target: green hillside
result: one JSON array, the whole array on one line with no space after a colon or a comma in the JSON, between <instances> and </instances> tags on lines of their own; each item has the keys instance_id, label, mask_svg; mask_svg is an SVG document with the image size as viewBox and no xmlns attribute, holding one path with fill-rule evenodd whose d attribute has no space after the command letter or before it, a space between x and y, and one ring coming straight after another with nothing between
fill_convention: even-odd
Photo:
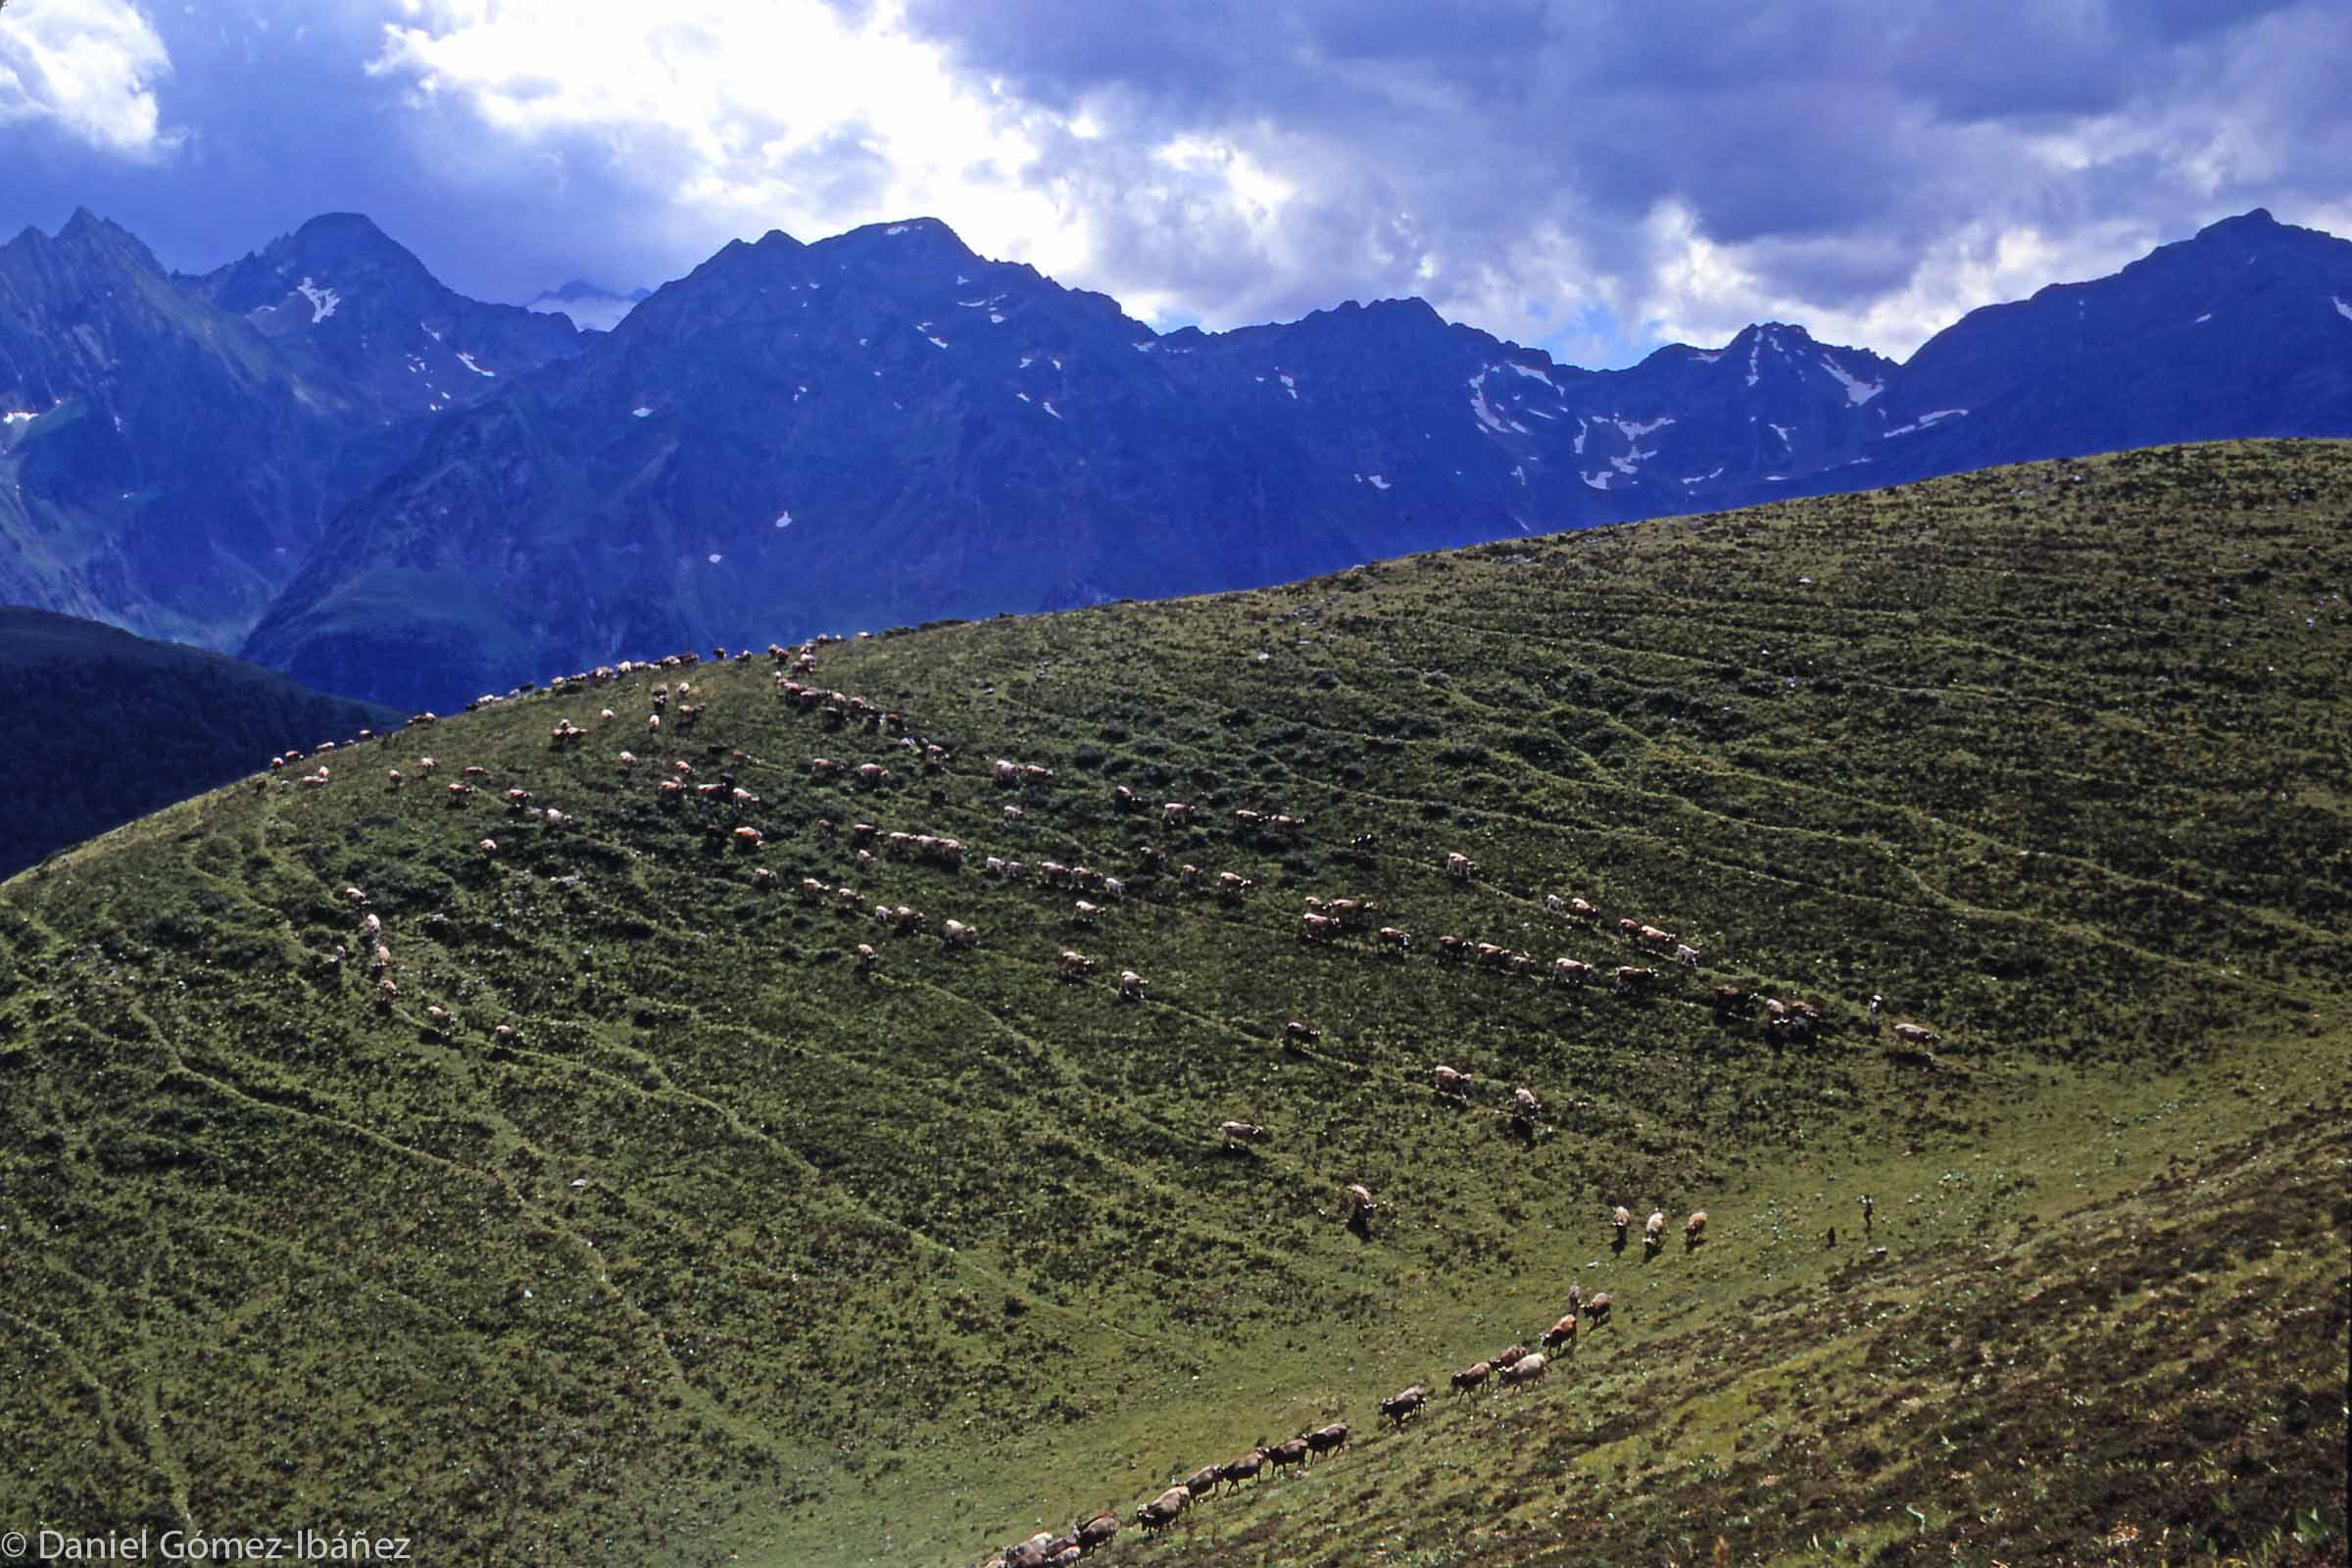
<instances>
[{"instance_id":1,"label":"green hillside","mask_svg":"<svg viewBox=\"0 0 2352 1568\"><path fill-rule=\"evenodd\" d=\"M1200 1504L1162 1542L1127 1530L1093 1560L1140 1564L2340 1562L2343 1546L2352 938L2351 445L2255 443L2157 450L1371 564L1278 590L886 634L819 648L809 683L905 715L906 734L782 700L765 656L525 698L338 757L327 787L246 781L123 828L0 888L0 1305L13 1354L0 1388L0 1526L405 1534L428 1563L957 1563L1106 1506L1127 1514L1194 1467L1342 1418L1353 1433L1338 1456ZM1550 1326L1575 1285L1618 1303L1531 1389L1451 1400L1446 1375ZM1366 930L1303 941L1305 898L1373 900ZM1759 997L1815 1004L1819 1032L1766 1036ZM1125 897L1040 885L1047 860L1121 878ZM961 839L961 868L889 848L890 832ZM1395 1434L1375 1403L1414 1381L1439 1396ZM1528 954L1528 967L1447 958L1442 936ZM1673 932L1694 965L1619 934L1625 917ZM1432 1090L1435 1063L1473 1075L1459 1101ZM1551 982L1560 956L1593 964L1595 985ZM876 904L921 910L916 934L876 922ZM397 996L369 974L375 917ZM1052 770L1007 787L997 759Z\"/></svg>"}]
</instances>

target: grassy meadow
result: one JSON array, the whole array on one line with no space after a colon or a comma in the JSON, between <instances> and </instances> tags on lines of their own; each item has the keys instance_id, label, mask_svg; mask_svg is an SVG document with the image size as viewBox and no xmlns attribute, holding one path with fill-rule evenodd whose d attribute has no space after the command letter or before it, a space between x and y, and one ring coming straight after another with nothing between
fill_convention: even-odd
<instances>
[{"instance_id":1,"label":"grassy meadow","mask_svg":"<svg viewBox=\"0 0 2352 1568\"><path fill-rule=\"evenodd\" d=\"M808 681L893 710L948 760L779 700L766 656L501 703L227 787L110 833L0 888L0 1529L388 1530L431 1564L956 1564L1331 1419L1353 1428L1337 1457L1203 1503L1161 1541L1128 1529L1094 1560L1123 1564L2331 1563L2343 1560L2352 1152L2352 444L2258 442L2125 454L1392 561L1265 591L890 632L822 647ZM1447 1373L1549 1327L1573 1284L1618 1303L1530 1390L1450 1399ZM1411 944L1300 940L1307 897L1367 899ZM961 869L857 844L855 823L963 840ZM1813 1038L1765 1038L1758 997L1817 1005ZM1125 898L1040 885L1049 859L1122 878ZM1423 1416L1390 1432L1376 1401L1414 1381L1437 1391ZM1446 935L1530 955L1526 973L1445 956ZM1620 935L1629 916L1698 950L1686 966ZM1432 1091L1438 1062L1473 1075L1459 1102ZM1594 964L1598 984L1553 984L1559 956ZM398 999L368 973L375 916ZM876 922L875 904L921 910L914 934ZM1006 788L998 758L1052 770Z\"/></svg>"}]
</instances>

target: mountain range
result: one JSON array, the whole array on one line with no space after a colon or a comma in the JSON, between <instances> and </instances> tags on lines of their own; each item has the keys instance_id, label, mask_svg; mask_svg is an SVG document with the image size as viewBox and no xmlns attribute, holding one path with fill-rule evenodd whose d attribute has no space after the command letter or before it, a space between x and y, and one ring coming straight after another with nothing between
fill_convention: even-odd
<instances>
[{"instance_id":1,"label":"mountain range","mask_svg":"<svg viewBox=\"0 0 2352 1568\"><path fill-rule=\"evenodd\" d=\"M323 217L242 262L202 276L168 276L131 235L88 216L0 251L0 596L242 651L314 686L408 706L446 706L481 690L629 653L1233 588L1432 547L1892 482L2003 463L2198 438L2352 433L2352 244L2254 211L2156 251L2114 275L1971 313L1901 363L1767 321L1715 348L1665 347L1628 369L1591 372L1441 318L1421 300L1351 303L1282 325L1158 334L1103 295L1064 288L1026 266L980 259L936 220L876 224L808 245L780 233L731 245L597 332L551 313L465 301L363 218Z\"/></svg>"}]
</instances>

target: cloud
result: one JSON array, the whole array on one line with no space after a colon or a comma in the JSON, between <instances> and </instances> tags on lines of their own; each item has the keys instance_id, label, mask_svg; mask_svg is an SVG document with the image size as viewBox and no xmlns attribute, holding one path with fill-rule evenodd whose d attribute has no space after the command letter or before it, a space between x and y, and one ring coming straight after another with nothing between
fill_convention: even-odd
<instances>
[{"instance_id":1,"label":"cloud","mask_svg":"<svg viewBox=\"0 0 2352 1568\"><path fill-rule=\"evenodd\" d=\"M130 0L32 0L0 19L0 126L44 122L91 147L119 157L153 160L170 153L179 136L162 128L155 84L172 69L169 53L149 21Z\"/></svg>"},{"instance_id":2,"label":"cloud","mask_svg":"<svg viewBox=\"0 0 2352 1568\"><path fill-rule=\"evenodd\" d=\"M2113 269L2155 244L2250 206L2341 231L2352 165L2352 38L2335 0L2082 0L2027 8L1982 0L1680 0L1666 9L1602 0L1297 0L1275 7L1231 0L216 0L137 14L122 0L16 0L0 30L0 119L31 102L21 17L129 19L156 46L107 76L124 113L92 119L173 156L129 157L44 107L0 191L0 225L91 204L129 224L175 266L217 265L325 209L365 210L457 288L515 301L581 274L624 287L679 275L730 239L780 227L808 240L870 220L936 215L977 249L1113 295L1146 319L1218 327L1293 317L1345 300L1418 293L1446 314L1586 364L1623 364L1669 337L1717 344L1748 320L1775 318L1898 355L1975 305Z\"/></svg>"}]
</instances>

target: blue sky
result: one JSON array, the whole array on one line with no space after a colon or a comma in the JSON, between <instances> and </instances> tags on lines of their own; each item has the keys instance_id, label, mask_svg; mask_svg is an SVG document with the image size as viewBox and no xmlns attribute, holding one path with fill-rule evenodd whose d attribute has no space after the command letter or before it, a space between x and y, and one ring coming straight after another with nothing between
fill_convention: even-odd
<instances>
[{"instance_id":1,"label":"blue sky","mask_svg":"<svg viewBox=\"0 0 2352 1568\"><path fill-rule=\"evenodd\" d=\"M1971 307L2104 271L2220 217L2266 205L2281 220L2352 234L2352 18L2337 0L2286 5L2153 0L2011 5L1838 0L1774 5L1718 0L1195 1L1181 6L1036 0L11 0L0 14L0 232L55 227L83 205L137 231L169 266L197 270L234 258L322 211L365 211L455 288L518 301L578 274L623 288L676 277L729 239L782 228L807 240L885 218L939 216L976 249L1115 296L1147 320L1221 326L1291 318L1346 299L1421 294L1446 315L1589 366L1624 365L1662 341L1721 342L1748 320L1776 318L1898 356Z\"/></svg>"}]
</instances>

